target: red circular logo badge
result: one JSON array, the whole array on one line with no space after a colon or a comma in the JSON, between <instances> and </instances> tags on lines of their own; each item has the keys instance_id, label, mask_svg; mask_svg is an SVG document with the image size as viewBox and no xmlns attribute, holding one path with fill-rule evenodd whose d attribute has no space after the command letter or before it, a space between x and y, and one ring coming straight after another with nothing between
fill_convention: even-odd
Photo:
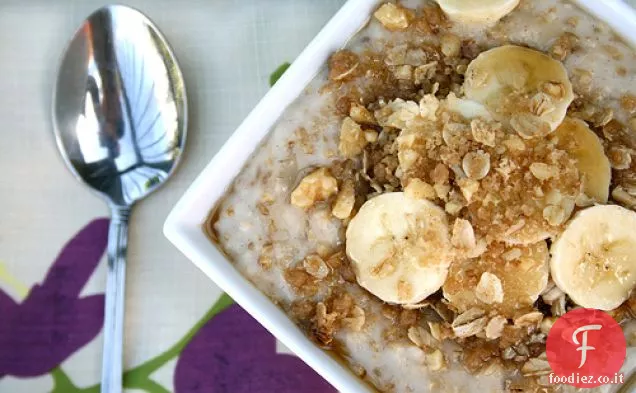
<instances>
[{"instance_id":1,"label":"red circular logo badge","mask_svg":"<svg viewBox=\"0 0 636 393\"><path fill-rule=\"evenodd\" d=\"M550 376L551 383L561 383L583 388L591 388L611 383L619 383L622 377L617 374L624 363L626 355L626 343L622 329L612 317L603 311L592 309L576 309L564 315L555 322L548 335L546 347L547 357L554 374Z\"/></svg>"}]
</instances>

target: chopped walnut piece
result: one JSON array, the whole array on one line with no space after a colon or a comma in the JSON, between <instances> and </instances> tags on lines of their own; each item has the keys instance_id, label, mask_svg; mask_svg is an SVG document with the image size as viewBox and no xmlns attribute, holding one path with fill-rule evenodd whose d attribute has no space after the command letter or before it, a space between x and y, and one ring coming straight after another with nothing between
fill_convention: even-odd
<instances>
[{"instance_id":1,"label":"chopped walnut piece","mask_svg":"<svg viewBox=\"0 0 636 393\"><path fill-rule=\"evenodd\" d=\"M409 80L413 79L413 66L408 64L403 64L405 65L400 65L395 67L393 74L396 79L399 80Z\"/></svg>"},{"instance_id":2,"label":"chopped walnut piece","mask_svg":"<svg viewBox=\"0 0 636 393\"><path fill-rule=\"evenodd\" d=\"M436 193L434 187L421 180L422 179L414 178L409 181L408 185L404 188L404 192L411 198L416 199L425 199L432 200L436 198Z\"/></svg>"},{"instance_id":3,"label":"chopped walnut piece","mask_svg":"<svg viewBox=\"0 0 636 393\"><path fill-rule=\"evenodd\" d=\"M462 43L458 36L450 33L446 33L441 36L440 39L441 50L443 54L447 57L458 57L461 53L461 47Z\"/></svg>"},{"instance_id":4,"label":"chopped walnut piece","mask_svg":"<svg viewBox=\"0 0 636 393\"><path fill-rule=\"evenodd\" d=\"M358 104L352 104L350 110L349 114L350 118L354 120L357 124L370 124L372 125L377 123L372 113L363 106Z\"/></svg>"},{"instance_id":5,"label":"chopped walnut piece","mask_svg":"<svg viewBox=\"0 0 636 393\"><path fill-rule=\"evenodd\" d=\"M423 97L420 101L419 105L420 109L420 114L422 118L433 121L436 120L436 114L439 107L439 100L432 94L428 94Z\"/></svg>"},{"instance_id":6,"label":"chopped walnut piece","mask_svg":"<svg viewBox=\"0 0 636 393\"><path fill-rule=\"evenodd\" d=\"M495 146L495 136L496 138L495 130L492 125L488 122L482 119L473 119L471 122L471 128L473 139L478 142L486 146L493 147Z\"/></svg>"},{"instance_id":7,"label":"chopped walnut piece","mask_svg":"<svg viewBox=\"0 0 636 393\"><path fill-rule=\"evenodd\" d=\"M433 186L437 195L437 197L445 201L449 200L448 199L448 194L451 188L449 185L441 184L436 184Z\"/></svg>"},{"instance_id":8,"label":"chopped walnut piece","mask_svg":"<svg viewBox=\"0 0 636 393\"><path fill-rule=\"evenodd\" d=\"M487 176L490 170L490 154L486 153L481 150L474 152L470 152L465 155L462 161L462 168L467 176L471 179L476 180L480 180Z\"/></svg>"},{"instance_id":9,"label":"chopped walnut piece","mask_svg":"<svg viewBox=\"0 0 636 393\"><path fill-rule=\"evenodd\" d=\"M523 138L526 139L539 138L544 137L552 132L552 130L549 124L538 116L528 113L517 113L512 116L510 122L511 127Z\"/></svg>"},{"instance_id":10,"label":"chopped walnut piece","mask_svg":"<svg viewBox=\"0 0 636 393\"><path fill-rule=\"evenodd\" d=\"M481 332L486 327L488 320L483 310L477 308L473 308L456 317L453 321L451 326L456 337L463 338L473 336Z\"/></svg>"},{"instance_id":11,"label":"chopped walnut piece","mask_svg":"<svg viewBox=\"0 0 636 393\"><path fill-rule=\"evenodd\" d=\"M409 20L408 15L405 9L399 6L392 3L385 3L374 13L374 17L386 28L390 30L402 30L406 29L409 25Z\"/></svg>"},{"instance_id":12,"label":"chopped walnut piece","mask_svg":"<svg viewBox=\"0 0 636 393\"><path fill-rule=\"evenodd\" d=\"M345 81L353 78L358 75L360 62L358 55L346 49L335 52L329 59L329 79L333 81Z\"/></svg>"},{"instance_id":13,"label":"chopped walnut piece","mask_svg":"<svg viewBox=\"0 0 636 393\"><path fill-rule=\"evenodd\" d=\"M366 319L364 310L358 306L354 306L351 312L351 316L342 319L342 326L350 329L357 332L361 331L364 325Z\"/></svg>"},{"instance_id":14,"label":"chopped walnut piece","mask_svg":"<svg viewBox=\"0 0 636 393\"><path fill-rule=\"evenodd\" d=\"M368 143L360 125L351 118L347 117L343 121L340 132L339 150L344 157L353 158L362 153L363 150Z\"/></svg>"},{"instance_id":15,"label":"chopped walnut piece","mask_svg":"<svg viewBox=\"0 0 636 393\"><path fill-rule=\"evenodd\" d=\"M391 47L386 50L386 55L384 59L385 64L391 66L401 65L406 64L406 53L409 45L402 44Z\"/></svg>"},{"instance_id":16,"label":"chopped walnut piece","mask_svg":"<svg viewBox=\"0 0 636 393\"><path fill-rule=\"evenodd\" d=\"M477 180L469 179L461 179L457 181L457 182L464 197L468 203L471 203L474 195L479 191L480 184Z\"/></svg>"},{"instance_id":17,"label":"chopped walnut piece","mask_svg":"<svg viewBox=\"0 0 636 393\"><path fill-rule=\"evenodd\" d=\"M317 279L323 279L329 275L330 271L329 267L319 255L313 254L306 257L303 261L303 266L306 272Z\"/></svg>"},{"instance_id":18,"label":"chopped walnut piece","mask_svg":"<svg viewBox=\"0 0 636 393\"><path fill-rule=\"evenodd\" d=\"M430 353L427 353L425 359L426 364L429 370L434 371L438 371L444 369L446 365L446 362L443 353L438 349Z\"/></svg>"},{"instance_id":19,"label":"chopped walnut piece","mask_svg":"<svg viewBox=\"0 0 636 393\"><path fill-rule=\"evenodd\" d=\"M298 207L305 208L311 207L314 203L325 200L337 193L338 191L337 181L326 168L321 168L314 171L302 179L300 183L291 194L291 204Z\"/></svg>"},{"instance_id":20,"label":"chopped walnut piece","mask_svg":"<svg viewBox=\"0 0 636 393\"><path fill-rule=\"evenodd\" d=\"M450 199L447 203L446 201L444 208L447 213L454 216L457 216L460 212L464 206L464 204L455 200Z\"/></svg>"},{"instance_id":21,"label":"chopped walnut piece","mask_svg":"<svg viewBox=\"0 0 636 393\"><path fill-rule=\"evenodd\" d=\"M379 134L377 132L369 130L365 130L364 132L364 136L367 142L370 143L374 143L378 141Z\"/></svg>"},{"instance_id":22,"label":"chopped walnut piece","mask_svg":"<svg viewBox=\"0 0 636 393\"><path fill-rule=\"evenodd\" d=\"M417 85L422 85L426 81L433 79L435 75L437 70L438 62L434 61L427 64L422 65L418 66L414 69L413 75L414 83Z\"/></svg>"},{"instance_id":23,"label":"chopped walnut piece","mask_svg":"<svg viewBox=\"0 0 636 393\"><path fill-rule=\"evenodd\" d=\"M608 149L607 154L612 168L619 170L629 169L631 165L632 159L630 150L624 147L618 146L613 146Z\"/></svg>"},{"instance_id":24,"label":"chopped walnut piece","mask_svg":"<svg viewBox=\"0 0 636 393\"><path fill-rule=\"evenodd\" d=\"M450 172L446 165L443 164L439 162L430 174L431 179L434 183L435 184L444 184L448 182L450 174Z\"/></svg>"},{"instance_id":25,"label":"chopped walnut piece","mask_svg":"<svg viewBox=\"0 0 636 393\"><path fill-rule=\"evenodd\" d=\"M476 243L474 231L472 226L468 220L458 218L454 222L451 241L454 246L461 249L466 249L470 250L476 247Z\"/></svg>"},{"instance_id":26,"label":"chopped walnut piece","mask_svg":"<svg viewBox=\"0 0 636 393\"><path fill-rule=\"evenodd\" d=\"M475 289L475 294L478 299L486 304L501 303L503 302L504 296L503 288L501 280L497 276L493 274L488 272L483 272L481 277Z\"/></svg>"},{"instance_id":27,"label":"chopped walnut piece","mask_svg":"<svg viewBox=\"0 0 636 393\"><path fill-rule=\"evenodd\" d=\"M486 338L490 340L494 340L499 338L502 336L504 328L507 322L507 319L501 316L496 316L490 320L486 326L485 330Z\"/></svg>"},{"instance_id":28,"label":"chopped walnut piece","mask_svg":"<svg viewBox=\"0 0 636 393\"><path fill-rule=\"evenodd\" d=\"M399 98L392 101L380 109L375 111L375 116L379 124L384 127L391 127L399 129L403 129L406 128L408 123L420 115L420 108L417 102L411 101L406 101Z\"/></svg>"},{"instance_id":29,"label":"chopped walnut piece","mask_svg":"<svg viewBox=\"0 0 636 393\"><path fill-rule=\"evenodd\" d=\"M349 218L352 212L355 202L355 189L353 183L349 180L345 180L342 187L337 196L332 209L332 214L336 217L342 220Z\"/></svg>"},{"instance_id":30,"label":"chopped walnut piece","mask_svg":"<svg viewBox=\"0 0 636 393\"><path fill-rule=\"evenodd\" d=\"M466 143L468 134L472 131L470 129L467 125L460 123L456 123L450 122L445 124L442 133L442 137L447 146L453 149L457 149Z\"/></svg>"},{"instance_id":31,"label":"chopped walnut piece","mask_svg":"<svg viewBox=\"0 0 636 393\"><path fill-rule=\"evenodd\" d=\"M531 312L514 319L514 327L524 327L533 326L538 327L541 322L543 318L543 313L537 311Z\"/></svg>"},{"instance_id":32,"label":"chopped walnut piece","mask_svg":"<svg viewBox=\"0 0 636 393\"><path fill-rule=\"evenodd\" d=\"M414 66L419 66L425 64L431 60L429 59L437 58L437 54L432 52L430 47L422 46L423 47L418 47L407 49L405 56L405 63Z\"/></svg>"},{"instance_id":33,"label":"chopped walnut piece","mask_svg":"<svg viewBox=\"0 0 636 393\"><path fill-rule=\"evenodd\" d=\"M509 135L508 138L503 141L503 144L510 150L514 152L521 152L525 150L526 146L522 139L518 136L514 135Z\"/></svg>"}]
</instances>

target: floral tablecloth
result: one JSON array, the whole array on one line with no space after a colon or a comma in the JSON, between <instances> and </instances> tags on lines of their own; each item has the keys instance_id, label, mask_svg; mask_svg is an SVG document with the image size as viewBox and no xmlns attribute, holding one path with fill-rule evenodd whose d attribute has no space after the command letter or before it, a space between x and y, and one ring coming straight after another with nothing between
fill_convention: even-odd
<instances>
[{"instance_id":1,"label":"floral tablecloth","mask_svg":"<svg viewBox=\"0 0 636 393\"><path fill-rule=\"evenodd\" d=\"M269 87L270 76L283 62L292 61L342 4L344 0L196 0L180 1L124 0L153 18L174 48L185 75L190 103L190 125L185 160L170 184L138 205L133 213L130 240L126 307L124 384L129 392L220 392L239 393L334 392L332 388L286 349L182 256L162 235L162 223L177 199ZM0 251L0 393L99 392L104 292L106 271L104 251L107 239L108 211L105 204L74 180L63 164L54 144L50 115L52 89L59 58L68 40L84 18L105 1L0 0Z\"/></svg>"}]
</instances>

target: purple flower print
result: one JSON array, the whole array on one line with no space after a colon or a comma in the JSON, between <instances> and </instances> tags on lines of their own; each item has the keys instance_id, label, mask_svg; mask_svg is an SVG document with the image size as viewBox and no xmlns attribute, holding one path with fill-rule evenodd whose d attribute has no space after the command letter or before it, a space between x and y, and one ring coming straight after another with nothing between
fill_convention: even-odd
<instances>
[{"instance_id":1,"label":"purple flower print","mask_svg":"<svg viewBox=\"0 0 636 393\"><path fill-rule=\"evenodd\" d=\"M334 389L302 361L294 356L276 353L276 339L248 314L237 305L233 305L210 320L196 335L182 353L176 367L174 380L176 393L201 393L205 392L226 393L335 393Z\"/></svg>"},{"instance_id":2,"label":"purple flower print","mask_svg":"<svg viewBox=\"0 0 636 393\"><path fill-rule=\"evenodd\" d=\"M19 377L30 377L45 374L57 366L72 354L95 338L102 326L104 302L103 295L96 295L80 298L79 294L97 266L105 250L108 232L108 219L97 219L85 226L62 250L51 267L42 283L32 287L23 303L17 303L0 290L0 378L7 374Z\"/></svg>"}]
</instances>

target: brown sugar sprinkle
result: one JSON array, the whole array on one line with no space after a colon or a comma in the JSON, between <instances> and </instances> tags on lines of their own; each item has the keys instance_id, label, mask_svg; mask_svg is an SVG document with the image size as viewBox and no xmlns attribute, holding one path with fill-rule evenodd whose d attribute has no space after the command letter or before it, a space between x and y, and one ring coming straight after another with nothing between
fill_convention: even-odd
<instances>
[{"instance_id":1,"label":"brown sugar sprinkle","mask_svg":"<svg viewBox=\"0 0 636 393\"><path fill-rule=\"evenodd\" d=\"M400 312L398 319L398 322L399 326L406 327L412 326L416 324L418 322L419 314L417 310L407 310L405 309Z\"/></svg>"},{"instance_id":2,"label":"brown sugar sprinkle","mask_svg":"<svg viewBox=\"0 0 636 393\"><path fill-rule=\"evenodd\" d=\"M475 374L489 366L490 363L498 359L500 352L495 342L485 342L479 339L469 339L464 346L461 360L464 367L471 373Z\"/></svg>"},{"instance_id":3,"label":"brown sugar sprinkle","mask_svg":"<svg viewBox=\"0 0 636 393\"><path fill-rule=\"evenodd\" d=\"M347 81L355 78L361 74L360 60L357 54L345 49L333 53L329 60L329 79L333 81Z\"/></svg>"}]
</instances>

